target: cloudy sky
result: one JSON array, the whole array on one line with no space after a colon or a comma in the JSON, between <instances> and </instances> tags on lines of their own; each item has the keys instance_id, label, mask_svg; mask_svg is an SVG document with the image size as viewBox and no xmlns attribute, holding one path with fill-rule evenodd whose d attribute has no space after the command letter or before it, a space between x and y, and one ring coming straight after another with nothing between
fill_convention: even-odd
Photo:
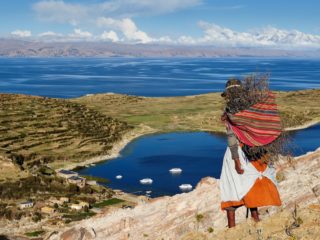
<instances>
[{"instance_id":1,"label":"cloudy sky","mask_svg":"<svg viewBox=\"0 0 320 240\"><path fill-rule=\"evenodd\" d=\"M320 1L314 0L270 0L266 1L246 0L113 0L2 0L0 11L0 37L6 37L30 40L49 41L97 41L135 43L151 43L197 45L238 46L277 47L284 48L320 48Z\"/></svg>"}]
</instances>

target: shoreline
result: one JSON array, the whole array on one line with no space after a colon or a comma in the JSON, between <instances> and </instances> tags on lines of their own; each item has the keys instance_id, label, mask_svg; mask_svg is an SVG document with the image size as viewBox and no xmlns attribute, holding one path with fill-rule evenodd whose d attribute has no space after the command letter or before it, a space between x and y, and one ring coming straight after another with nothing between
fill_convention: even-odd
<instances>
[{"instance_id":1,"label":"shoreline","mask_svg":"<svg viewBox=\"0 0 320 240\"><path fill-rule=\"evenodd\" d=\"M119 156L122 149L127 146L130 142L137 138L150 134L156 134L162 132L158 129L154 129L144 125L136 128L128 132L123 136L122 140L116 143L113 147L108 155L91 158L81 162L75 163L66 164L65 169L71 170L77 167L99 162L107 161ZM119 193L115 193L114 197L121 199L130 201L134 203L141 202L141 197L146 195L135 194L124 191L120 189L116 189ZM306 157L309 155L320 151L320 147L312 151L299 156L295 157L295 160L299 159L302 157ZM144 200L145 202L149 202L157 201L164 196L160 197L149 197ZM298 129L303 129L312 126L309 122L308 124L304 124L300 126L295 127L295 129L300 128ZM27 226L28 229L37 229L32 221L31 226ZM43 228L44 225L40 224L39 227ZM67 225L64 227L72 227L72 225ZM313 122L313 125L317 124L319 122ZM177 196L179 193L176 194L169 197ZM20 233L22 234L27 231L24 230ZM95 217L90 217L87 219L91 219ZM79 224L79 222L75 222L74 224ZM115 190L114 188L110 188L111 190ZM184 192L179 194L185 194ZM201 182L199 181L197 185ZM194 187L193 191L196 189ZM2 226L7 226L6 224Z\"/></svg>"},{"instance_id":2,"label":"shoreline","mask_svg":"<svg viewBox=\"0 0 320 240\"><path fill-rule=\"evenodd\" d=\"M148 126L144 125L127 133L123 136L123 139L115 144L111 150L110 154L101 156L94 157L83 161L81 162L73 162L69 164L67 164L63 167L61 168L57 168L56 171L58 171L62 169L68 170L72 170L78 167L84 167L87 165L93 164L109 160L116 158L120 156L120 152L133 140L146 135L151 134L158 133L162 133L162 131L158 129L154 129ZM319 123L320 121L316 120L317 121L312 121L299 126L293 127L285 128L285 131L293 131L305 129L313 126ZM218 131L209 131L209 132L214 133L223 134L222 132ZM199 130L199 132L208 132L207 130ZM172 132L188 132L186 131L169 131Z\"/></svg>"},{"instance_id":3,"label":"shoreline","mask_svg":"<svg viewBox=\"0 0 320 240\"><path fill-rule=\"evenodd\" d=\"M116 158L120 156L120 153L130 142L139 137L157 132L158 131L147 126L143 126L136 129L130 131L123 136L122 140L114 144L109 154L95 157L79 162L73 162L62 167L56 169L55 171L58 171L62 169L68 170L72 170L78 167L84 167L87 165L93 164Z\"/></svg>"},{"instance_id":4,"label":"shoreline","mask_svg":"<svg viewBox=\"0 0 320 240\"><path fill-rule=\"evenodd\" d=\"M320 121L320 120L313 120L315 121L308 122L302 125L294 127L291 127L285 128L285 131L292 131L305 129L313 126L319 123Z\"/></svg>"}]
</instances>

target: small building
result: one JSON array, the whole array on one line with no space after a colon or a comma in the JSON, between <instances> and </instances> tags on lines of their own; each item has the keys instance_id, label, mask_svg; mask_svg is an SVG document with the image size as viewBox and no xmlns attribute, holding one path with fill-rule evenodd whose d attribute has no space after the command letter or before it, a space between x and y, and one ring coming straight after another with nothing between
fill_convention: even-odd
<instances>
[{"instance_id":1,"label":"small building","mask_svg":"<svg viewBox=\"0 0 320 240\"><path fill-rule=\"evenodd\" d=\"M77 210L81 210L83 207L79 204L72 204L71 207L71 209Z\"/></svg>"},{"instance_id":2,"label":"small building","mask_svg":"<svg viewBox=\"0 0 320 240\"><path fill-rule=\"evenodd\" d=\"M52 205L56 204L60 205L60 201L57 199L52 197L48 200L50 205Z\"/></svg>"},{"instance_id":3,"label":"small building","mask_svg":"<svg viewBox=\"0 0 320 240\"><path fill-rule=\"evenodd\" d=\"M118 189L114 189L113 192L117 195L124 195L123 191Z\"/></svg>"},{"instance_id":4,"label":"small building","mask_svg":"<svg viewBox=\"0 0 320 240\"><path fill-rule=\"evenodd\" d=\"M86 180L87 179L77 176L73 176L69 178L68 177L68 182L74 184L75 184L81 188L85 186Z\"/></svg>"},{"instance_id":5,"label":"small building","mask_svg":"<svg viewBox=\"0 0 320 240\"><path fill-rule=\"evenodd\" d=\"M67 170L61 169L63 170L59 170L57 173L57 176L68 179L69 178L74 176L78 176L78 173L73 171Z\"/></svg>"},{"instance_id":6,"label":"small building","mask_svg":"<svg viewBox=\"0 0 320 240\"><path fill-rule=\"evenodd\" d=\"M89 210L91 210L91 211L98 214L102 212L102 209L98 208L93 208Z\"/></svg>"},{"instance_id":7,"label":"small building","mask_svg":"<svg viewBox=\"0 0 320 240\"><path fill-rule=\"evenodd\" d=\"M22 209L28 208L32 208L34 204L32 201L28 201L20 203L19 208Z\"/></svg>"},{"instance_id":8,"label":"small building","mask_svg":"<svg viewBox=\"0 0 320 240\"><path fill-rule=\"evenodd\" d=\"M87 182L86 181L87 185L91 185L92 186L97 185L97 181L93 180L88 181Z\"/></svg>"},{"instance_id":9,"label":"small building","mask_svg":"<svg viewBox=\"0 0 320 240\"><path fill-rule=\"evenodd\" d=\"M56 210L55 209L51 207L46 206L41 208L41 212L48 214L51 214L55 212Z\"/></svg>"},{"instance_id":10,"label":"small building","mask_svg":"<svg viewBox=\"0 0 320 240\"><path fill-rule=\"evenodd\" d=\"M63 205L64 203L68 203L69 202L69 198L65 197L62 197L59 199L52 197L47 201L49 201L49 205L52 206L56 205L54 204Z\"/></svg>"},{"instance_id":11,"label":"small building","mask_svg":"<svg viewBox=\"0 0 320 240\"><path fill-rule=\"evenodd\" d=\"M67 203L71 200L67 197L60 197L60 201L63 205L63 203Z\"/></svg>"},{"instance_id":12,"label":"small building","mask_svg":"<svg viewBox=\"0 0 320 240\"><path fill-rule=\"evenodd\" d=\"M89 209L89 203L87 202L82 201L78 204L81 206L84 208L84 207L88 207Z\"/></svg>"}]
</instances>

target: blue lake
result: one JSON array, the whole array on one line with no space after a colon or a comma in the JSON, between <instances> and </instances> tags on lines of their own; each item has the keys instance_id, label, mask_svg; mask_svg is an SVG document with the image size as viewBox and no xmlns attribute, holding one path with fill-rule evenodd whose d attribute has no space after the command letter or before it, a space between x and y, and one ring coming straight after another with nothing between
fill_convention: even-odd
<instances>
[{"instance_id":1,"label":"blue lake","mask_svg":"<svg viewBox=\"0 0 320 240\"><path fill-rule=\"evenodd\" d=\"M219 178L222 165L222 160L226 146L226 139L224 135L219 135L203 132L185 132L181 133L171 133L150 135L141 137L128 144L121 153L121 156L115 159L99 163L95 166L80 170L79 173L83 174L108 178L112 181L108 186L115 189L120 189L127 192L139 194L145 194L146 191L152 191L151 196L173 195L181 192L179 185L187 183L194 186L199 182L201 178L208 176ZM320 124L303 130L295 131L290 133L293 144L294 155L300 155L309 151L313 151L320 146ZM182 173L178 175L172 175L168 170L177 167L182 168ZM153 179L152 185L143 185L138 181L144 178L149 178ZM124 178L116 180L115 176L120 174Z\"/></svg>"},{"instance_id":2,"label":"blue lake","mask_svg":"<svg viewBox=\"0 0 320 240\"><path fill-rule=\"evenodd\" d=\"M250 58L0 58L0 92L17 93L64 98L78 97L88 94L110 92L144 96L179 96L200 94L204 93L222 91L228 78L234 76L242 76L257 72L267 72L271 74L270 85L273 90L291 90L315 88L320 88L320 59Z\"/></svg>"},{"instance_id":3,"label":"blue lake","mask_svg":"<svg viewBox=\"0 0 320 240\"><path fill-rule=\"evenodd\" d=\"M274 90L291 90L320 88L320 59L250 58L12 58L0 57L0 93L18 93L51 97L66 98L78 97L88 94L110 92L153 97L166 96L183 96L222 91L227 79L234 76L240 77L256 72L266 72L271 74L270 87ZM121 153L121 157L80 171L83 174L105 177L111 180L110 187L121 189L125 191L143 194L147 189L152 191L151 196L172 195L180 192L178 185L186 183L194 185L205 176L219 177L221 168L222 160L226 145L226 138L222 135L217 135L201 132L194 133L173 133L145 136L138 139L129 144ZM292 133L295 146L295 154L299 155L317 148L320 144L320 128L318 124L312 128ZM140 179L148 177L154 180L152 185L146 186L139 183ZM182 168L183 172L179 175L171 175L168 170L175 167ZM114 178L119 174L123 175L123 179L119 180Z\"/></svg>"}]
</instances>

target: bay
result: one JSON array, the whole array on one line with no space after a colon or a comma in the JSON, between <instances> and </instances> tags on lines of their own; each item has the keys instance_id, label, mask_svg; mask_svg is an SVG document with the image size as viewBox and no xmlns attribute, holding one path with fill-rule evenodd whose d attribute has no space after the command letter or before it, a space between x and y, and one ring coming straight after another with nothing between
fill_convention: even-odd
<instances>
[{"instance_id":1,"label":"bay","mask_svg":"<svg viewBox=\"0 0 320 240\"><path fill-rule=\"evenodd\" d=\"M112 181L106 185L114 189L120 189L126 192L145 195L147 191L152 191L150 196L154 197L166 195L173 195L181 192L179 186L182 184L190 184L194 187L204 177L210 176L216 178L220 177L222 162L227 143L225 135L220 135L204 132L177 132L171 133L149 135L141 137L131 142L122 150L118 158L99 163L94 166L82 169L79 174L96 176L106 178ZM294 155L297 156L317 149L320 145L320 123L307 129L290 132L291 148ZM151 178L154 182L150 185L142 185L139 180L144 178ZM172 174L168 171L172 168L182 168L181 174ZM122 175L123 179L116 179L116 175Z\"/></svg>"}]
</instances>

